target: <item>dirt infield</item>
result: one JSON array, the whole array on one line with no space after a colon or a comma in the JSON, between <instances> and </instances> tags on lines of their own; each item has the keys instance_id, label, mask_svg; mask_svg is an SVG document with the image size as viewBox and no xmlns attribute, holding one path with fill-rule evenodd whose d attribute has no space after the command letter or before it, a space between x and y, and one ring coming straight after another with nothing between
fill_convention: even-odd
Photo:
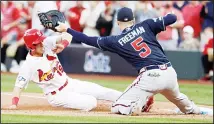
<instances>
[{"instance_id":1,"label":"dirt infield","mask_svg":"<svg viewBox=\"0 0 214 124\"><path fill-rule=\"evenodd\" d=\"M75 110L62 108L58 108L50 106L47 101L43 95L44 94L32 93L23 93L19 104L19 108L16 110L7 110L8 105L12 104L11 103L11 93L6 92L2 92L4 93L1 93L1 113L4 114L16 114L37 115L47 115L68 116L114 116L125 117L125 116L113 114L110 113L110 107L111 103L107 101L99 101L98 103L98 107L90 112L86 112ZM214 116L198 115L189 115L177 114L173 111L176 107L176 106L169 102L156 102L154 103L153 107L149 113L142 113L140 116L151 118L155 117L162 118L170 117L171 118L189 118L208 119L212 119L213 117ZM202 106L204 107L213 108L213 106Z\"/></svg>"},{"instance_id":2,"label":"dirt infield","mask_svg":"<svg viewBox=\"0 0 214 124\"><path fill-rule=\"evenodd\" d=\"M20 100L19 105L17 110L8 110L7 108L11 103L11 93L7 92L1 92L1 113L4 114L16 114L37 115L47 115L68 116L102 116L125 117L127 116L112 114L110 113L110 109L111 103L107 101L98 101L98 107L95 109L89 112L85 112L76 110L61 108L51 107L53 106L49 105L43 94L33 93L22 93ZM177 114L173 111L176 107L175 105L169 102L158 102L156 101L153 106L150 112L146 113L142 113L139 117L154 118L154 117L161 118L185 118L196 119L194 118L203 119L212 119L213 117L214 116L200 115L191 115ZM132 81L137 77L117 76L110 76L94 74L89 75L69 74L69 78L70 77L83 80L91 79L100 80L107 80L110 82L117 80L128 80ZM182 80L178 82L181 83L200 83L202 82L192 81L188 81ZM204 83L202 84L209 85L214 85L211 83ZM213 106L201 106L204 107L213 108ZM1 75L7 74L9 73L1 73ZM18 75L16 74L11 74L14 75Z\"/></svg>"}]
</instances>

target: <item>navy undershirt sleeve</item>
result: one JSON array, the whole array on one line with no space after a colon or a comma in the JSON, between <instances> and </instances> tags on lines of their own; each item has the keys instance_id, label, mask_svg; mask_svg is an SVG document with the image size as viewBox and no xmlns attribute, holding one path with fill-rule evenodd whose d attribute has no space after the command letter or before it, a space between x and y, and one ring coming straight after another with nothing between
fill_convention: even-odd
<instances>
[{"instance_id":1,"label":"navy undershirt sleeve","mask_svg":"<svg viewBox=\"0 0 214 124\"><path fill-rule=\"evenodd\" d=\"M68 28L67 30L67 34L68 33L72 35L74 39L80 42L84 43L88 45L93 46L97 48L99 48L98 44L97 43L98 37L91 37L84 34L80 32L74 30L70 28Z\"/></svg>"},{"instance_id":2,"label":"navy undershirt sleeve","mask_svg":"<svg viewBox=\"0 0 214 124\"><path fill-rule=\"evenodd\" d=\"M106 50L113 51L112 44L111 40L108 39L112 39L113 36L101 37L94 37L88 36L80 32L74 30L70 28L68 28L67 31L67 33L71 34L73 37L73 39L78 40L76 41L81 42L91 46L93 46L100 49L105 51Z\"/></svg>"}]
</instances>

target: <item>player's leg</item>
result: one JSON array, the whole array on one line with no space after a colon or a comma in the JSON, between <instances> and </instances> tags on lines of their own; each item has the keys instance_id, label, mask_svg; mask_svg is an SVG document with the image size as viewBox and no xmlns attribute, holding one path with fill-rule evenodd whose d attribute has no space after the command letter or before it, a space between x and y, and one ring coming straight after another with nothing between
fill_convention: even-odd
<instances>
[{"instance_id":1,"label":"player's leg","mask_svg":"<svg viewBox=\"0 0 214 124\"><path fill-rule=\"evenodd\" d=\"M180 92L178 86L175 86L175 88L171 90L165 90L162 92L160 93L163 95L170 101L176 105L182 112L187 114L192 113L199 114L200 112L199 108L193 103L195 102L190 101L186 95Z\"/></svg>"},{"instance_id":2,"label":"player's leg","mask_svg":"<svg viewBox=\"0 0 214 124\"><path fill-rule=\"evenodd\" d=\"M89 111L95 108L96 108L97 104L97 102L96 98L90 95L86 95L77 93L72 91L68 89L63 89L63 90L58 92L54 95L48 94L48 101L52 106L59 107L69 108L81 110L85 111Z\"/></svg>"},{"instance_id":3,"label":"player's leg","mask_svg":"<svg viewBox=\"0 0 214 124\"><path fill-rule=\"evenodd\" d=\"M111 112L114 113L128 115L139 115L141 113L142 109L142 108L146 103L148 98L153 95L152 93L148 92L145 91L135 87L132 88L126 92L124 92L124 94L115 102L113 104L111 108Z\"/></svg>"},{"instance_id":4,"label":"player's leg","mask_svg":"<svg viewBox=\"0 0 214 124\"><path fill-rule=\"evenodd\" d=\"M152 106L154 102L154 96L149 97L146 101L146 104L142 107L141 112L149 112L152 107ZM138 79L134 79L136 80L128 86L125 90L126 91L132 87L134 83L135 83L140 79L136 78ZM122 96L122 93L121 94Z\"/></svg>"},{"instance_id":5,"label":"player's leg","mask_svg":"<svg viewBox=\"0 0 214 124\"><path fill-rule=\"evenodd\" d=\"M168 88L167 88L160 93L165 96L168 100L175 104L180 110L182 112L188 114L199 114L201 113L200 108L195 105L193 101L189 100L189 98L184 94L179 91L179 86L177 80L177 75L174 69L172 68L170 68L168 69L169 77L171 80L171 81L166 83L168 83Z\"/></svg>"},{"instance_id":6,"label":"player's leg","mask_svg":"<svg viewBox=\"0 0 214 124\"><path fill-rule=\"evenodd\" d=\"M81 94L84 94L91 95L100 100L104 100L115 101L122 93L122 92L112 89L104 87L95 83L90 82L86 81L83 81L74 79L70 79L72 83L73 86L72 87L73 91L77 92Z\"/></svg>"},{"instance_id":7,"label":"player's leg","mask_svg":"<svg viewBox=\"0 0 214 124\"><path fill-rule=\"evenodd\" d=\"M147 78L147 73L146 73L138 76L136 80L127 88L126 89L123 93L113 104L111 108L111 112L114 113L128 115L139 115L141 112L143 106L147 104L148 99L155 94L154 90L149 83L152 83L152 81L155 81L151 78Z\"/></svg>"}]
</instances>

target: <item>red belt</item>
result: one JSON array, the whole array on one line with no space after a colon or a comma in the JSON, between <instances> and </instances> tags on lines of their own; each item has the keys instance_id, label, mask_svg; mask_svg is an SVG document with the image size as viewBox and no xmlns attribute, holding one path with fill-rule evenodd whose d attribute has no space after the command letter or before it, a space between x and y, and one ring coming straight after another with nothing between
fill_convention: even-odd
<instances>
[{"instance_id":1,"label":"red belt","mask_svg":"<svg viewBox=\"0 0 214 124\"><path fill-rule=\"evenodd\" d=\"M61 86L58 90L60 91L65 87L67 86L68 82L68 80L66 80L65 84ZM51 94L54 95L56 94L56 91L52 91Z\"/></svg>"}]
</instances>

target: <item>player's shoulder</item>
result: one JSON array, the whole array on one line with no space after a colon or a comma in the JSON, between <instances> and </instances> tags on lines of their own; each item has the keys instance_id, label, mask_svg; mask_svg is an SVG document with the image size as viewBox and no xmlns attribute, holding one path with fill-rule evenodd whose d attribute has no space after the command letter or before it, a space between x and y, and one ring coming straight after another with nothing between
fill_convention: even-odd
<instances>
[{"instance_id":1,"label":"player's shoulder","mask_svg":"<svg viewBox=\"0 0 214 124\"><path fill-rule=\"evenodd\" d=\"M149 28L154 22L155 18L151 18L147 19L136 24L135 27L136 28L143 26L145 29Z\"/></svg>"},{"instance_id":2,"label":"player's shoulder","mask_svg":"<svg viewBox=\"0 0 214 124\"><path fill-rule=\"evenodd\" d=\"M159 17L150 18L144 21L149 24L152 23L159 21L157 20L162 20L162 17L161 16Z\"/></svg>"},{"instance_id":3,"label":"player's shoulder","mask_svg":"<svg viewBox=\"0 0 214 124\"><path fill-rule=\"evenodd\" d=\"M162 22L163 18L160 16L161 17L156 17L147 19L142 22L144 25L149 25L149 27L153 27L155 25L159 23L157 22Z\"/></svg>"},{"instance_id":4,"label":"player's shoulder","mask_svg":"<svg viewBox=\"0 0 214 124\"><path fill-rule=\"evenodd\" d=\"M154 18L151 18L147 19L136 24L136 28L138 26L147 25L151 23L151 21L154 21Z\"/></svg>"}]
</instances>

